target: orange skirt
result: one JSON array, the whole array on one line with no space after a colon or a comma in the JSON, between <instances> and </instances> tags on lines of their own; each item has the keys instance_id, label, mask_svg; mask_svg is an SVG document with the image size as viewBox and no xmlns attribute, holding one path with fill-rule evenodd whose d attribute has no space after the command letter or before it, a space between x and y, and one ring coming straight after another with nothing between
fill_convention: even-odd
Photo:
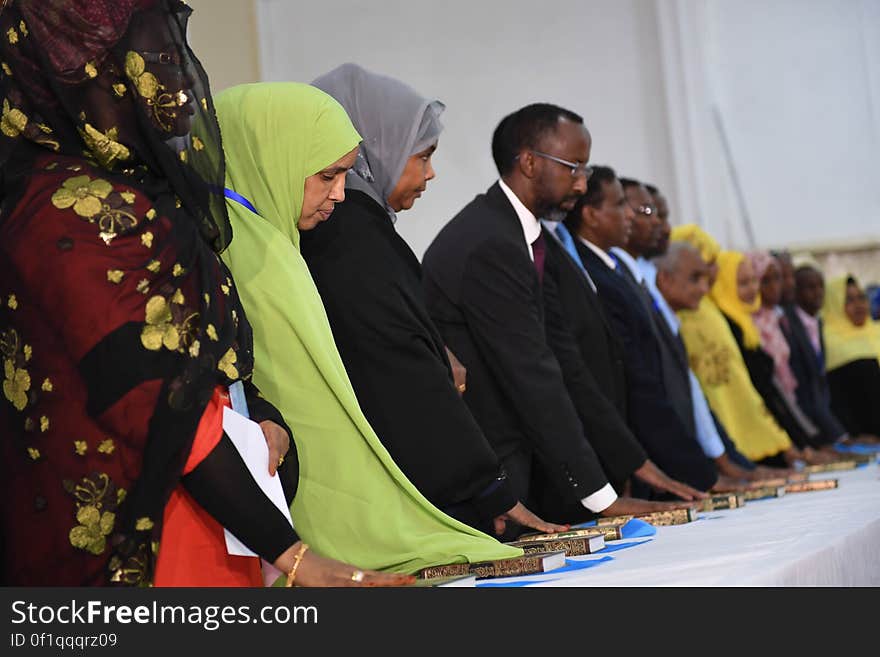
<instances>
[{"instance_id":1,"label":"orange skirt","mask_svg":"<svg viewBox=\"0 0 880 657\"><path fill-rule=\"evenodd\" d=\"M164 510L164 521L153 586L163 587L262 587L261 560L257 557L234 556L227 553L223 527L201 507L180 483L173 492ZM223 408L231 406L226 388L218 385L200 421L190 454L182 474L190 473L216 447L222 435Z\"/></svg>"}]
</instances>

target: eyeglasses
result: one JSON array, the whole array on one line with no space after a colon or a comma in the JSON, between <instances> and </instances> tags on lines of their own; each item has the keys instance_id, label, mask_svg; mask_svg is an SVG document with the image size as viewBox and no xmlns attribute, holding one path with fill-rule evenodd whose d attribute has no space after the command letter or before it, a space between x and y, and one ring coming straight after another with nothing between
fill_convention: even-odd
<instances>
[{"instance_id":1,"label":"eyeglasses","mask_svg":"<svg viewBox=\"0 0 880 657\"><path fill-rule=\"evenodd\" d=\"M646 205L634 206L630 205L634 212L647 216L657 215L657 211L656 207L650 205Z\"/></svg>"},{"instance_id":2,"label":"eyeglasses","mask_svg":"<svg viewBox=\"0 0 880 657\"><path fill-rule=\"evenodd\" d=\"M582 164L575 162L568 161L558 157L542 152L535 150L530 150L533 154L558 163L570 168L572 178L583 174L588 181L594 170L589 166L586 163Z\"/></svg>"}]
</instances>

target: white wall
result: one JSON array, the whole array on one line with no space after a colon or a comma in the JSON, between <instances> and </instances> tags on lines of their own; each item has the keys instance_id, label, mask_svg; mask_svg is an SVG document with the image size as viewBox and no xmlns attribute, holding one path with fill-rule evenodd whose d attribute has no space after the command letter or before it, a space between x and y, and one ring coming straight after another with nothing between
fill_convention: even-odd
<instances>
[{"instance_id":1,"label":"white wall","mask_svg":"<svg viewBox=\"0 0 880 657\"><path fill-rule=\"evenodd\" d=\"M880 167L877 156L880 139L880 8L879 0L661 0L660 26L670 101L677 106L670 128L676 166L687 173L678 177L696 184L678 189L685 215L695 217L728 245L750 246L746 216L759 247L863 242L880 238ZM742 192L742 203L737 196L713 111L721 118Z\"/></svg>"},{"instance_id":2,"label":"white wall","mask_svg":"<svg viewBox=\"0 0 880 657\"><path fill-rule=\"evenodd\" d=\"M673 222L698 221L729 246L749 247L748 214L757 244L765 247L880 238L880 166L880 0L559 0L548 4L531 0L336 0L331 3L304 3L291 0L256 0L262 79L307 81L348 60L404 80L426 95L434 95L446 103L445 130L434 162L439 175L413 210L402 214L397 227L419 256L442 225L496 178L489 147L492 130L503 115L533 101L551 101L581 113L593 135L593 162L613 165L619 173L656 183L671 198ZM746 207L742 212L713 107L723 123Z\"/></svg>"},{"instance_id":3,"label":"white wall","mask_svg":"<svg viewBox=\"0 0 880 657\"><path fill-rule=\"evenodd\" d=\"M434 95L448 105L443 120L446 127L434 162L438 175L413 210L401 214L397 227L419 256L443 224L476 194L484 190L497 178L489 149L492 131L503 116L530 102L549 101L581 113L593 136L592 162L611 164L624 175L650 180L666 190L674 188L653 3L642 0L562 0L551 3L517 0L502 1L348 0L312 4L282 0L258 0L258 23L261 36L263 79L309 81L345 61L353 61L373 70L401 78L426 95Z\"/></svg>"}]
</instances>

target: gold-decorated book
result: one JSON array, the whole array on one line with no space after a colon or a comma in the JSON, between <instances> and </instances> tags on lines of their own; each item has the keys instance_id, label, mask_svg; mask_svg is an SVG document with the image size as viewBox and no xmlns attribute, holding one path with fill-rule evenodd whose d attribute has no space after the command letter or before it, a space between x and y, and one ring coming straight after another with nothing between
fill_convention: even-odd
<instances>
[{"instance_id":1,"label":"gold-decorated book","mask_svg":"<svg viewBox=\"0 0 880 657\"><path fill-rule=\"evenodd\" d=\"M855 469L858 465L856 460L848 460L832 462L832 463L809 465L805 466L802 471L806 473L811 474L844 471Z\"/></svg>"},{"instance_id":2,"label":"gold-decorated book","mask_svg":"<svg viewBox=\"0 0 880 657\"><path fill-rule=\"evenodd\" d=\"M743 492L742 495L746 502L770 498L782 497L786 491L786 486L769 486L767 487L750 489ZM802 483L809 483L807 482L799 482Z\"/></svg>"},{"instance_id":3,"label":"gold-decorated book","mask_svg":"<svg viewBox=\"0 0 880 657\"><path fill-rule=\"evenodd\" d=\"M704 500L701 500L698 507L700 511L709 511L742 508L745 504L745 500L742 494L732 494L715 495Z\"/></svg>"},{"instance_id":4,"label":"gold-decorated book","mask_svg":"<svg viewBox=\"0 0 880 657\"><path fill-rule=\"evenodd\" d=\"M520 557L473 563L450 564L429 567L421 570L418 576L423 579L471 574L478 579L515 576L547 572L565 565L565 551L556 551L524 555Z\"/></svg>"},{"instance_id":5,"label":"gold-decorated book","mask_svg":"<svg viewBox=\"0 0 880 657\"><path fill-rule=\"evenodd\" d=\"M613 525L578 527L567 531L550 533L533 533L523 534L518 537L516 542L533 541L542 541L598 536L603 536L605 541L618 540L622 539L622 527L624 523L619 523Z\"/></svg>"},{"instance_id":6,"label":"gold-decorated book","mask_svg":"<svg viewBox=\"0 0 880 657\"><path fill-rule=\"evenodd\" d=\"M696 520L698 516L697 510L693 508L683 508L670 511L662 511L645 514L607 517L597 519L597 524L600 526L611 524L622 524L634 517L642 520L656 526L664 526L684 524Z\"/></svg>"},{"instance_id":7,"label":"gold-decorated book","mask_svg":"<svg viewBox=\"0 0 880 657\"><path fill-rule=\"evenodd\" d=\"M605 538L603 534L587 536L544 540L528 540L511 542L509 545L523 549L526 555L544 552L565 551L566 556L579 556L592 554L605 548Z\"/></svg>"},{"instance_id":8,"label":"gold-decorated book","mask_svg":"<svg viewBox=\"0 0 880 657\"><path fill-rule=\"evenodd\" d=\"M838 479L828 479L826 480L822 480L803 482L794 483L786 485L785 490L786 494L813 491L828 490L838 488Z\"/></svg>"},{"instance_id":9,"label":"gold-decorated book","mask_svg":"<svg viewBox=\"0 0 880 657\"><path fill-rule=\"evenodd\" d=\"M471 574L465 575L441 577L435 577L426 579L422 578L417 578L415 582L408 586L417 587L475 587L476 581L476 577Z\"/></svg>"}]
</instances>

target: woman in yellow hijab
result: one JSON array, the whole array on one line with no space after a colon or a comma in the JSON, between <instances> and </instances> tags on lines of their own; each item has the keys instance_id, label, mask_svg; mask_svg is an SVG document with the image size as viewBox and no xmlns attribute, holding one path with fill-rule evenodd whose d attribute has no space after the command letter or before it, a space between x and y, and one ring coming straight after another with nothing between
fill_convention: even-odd
<instances>
[{"instance_id":1,"label":"woman in yellow hijab","mask_svg":"<svg viewBox=\"0 0 880 657\"><path fill-rule=\"evenodd\" d=\"M785 393L781 383L776 376L773 358L762 348L759 330L752 317L762 305L759 292L760 281L754 270L751 259L737 251L721 251L718 256L718 276L710 291L710 296L727 320L741 353L753 385L767 408L792 441L801 448L821 447L821 436L818 428L803 412L792 397ZM808 453L808 459L817 458L812 453Z\"/></svg>"},{"instance_id":2,"label":"woman in yellow hijab","mask_svg":"<svg viewBox=\"0 0 880 657\"><path fill-rule=\"evenodd\" d=\"M871 319L866 295L855 278L849 275L843 275L828 281L821 313L823 321L827 375L832 399L832 408L851 435L865 434L872 438L880 435L880 343L880 323Z\"/></svg>"},{"instance_id":3,"label":"woman in yellow hijab","mask_svg":"<svg viewBox=\"0 0 880 657\"><path fill-rule=\"evenodd\" d=\"M333 339L323 304L299 250L299 234L330 218L335 203L344 200L345 173L353 165L361 139L339 102L314 87L293 83L257 83L230 88L215 97L226 156L226 196L234 237L223 258L231 270L254 334L255 366L253 379L267 399L271 399L291 427L300 461L299 488L290 510L297 533L319 553L368 568L411 573L431 565L519 556L523 553L445 515L428 502L398 469L361 411Z\"/></svg>"},{"instance_id":4,"label":"woman in yellow hijab","mask_svg":"<svg viewBox=\"0 0 880 657\"><path fill-rule=\"evenodd\" d=\"M691 366L699 381L713 411L741 453L753 461L768 460L768 464L783 466L790 465L801 455L793 446L788 436L776 422L753 385L737 342L725 317L714 301L706 296L696 311L683 311L678 314L681 320L681 336L686 346ZM689 242L698 249L717 279L720 247L714 239L696 225L690 224L673 228L671 240Z\"/></svg>"}]
</instances>

